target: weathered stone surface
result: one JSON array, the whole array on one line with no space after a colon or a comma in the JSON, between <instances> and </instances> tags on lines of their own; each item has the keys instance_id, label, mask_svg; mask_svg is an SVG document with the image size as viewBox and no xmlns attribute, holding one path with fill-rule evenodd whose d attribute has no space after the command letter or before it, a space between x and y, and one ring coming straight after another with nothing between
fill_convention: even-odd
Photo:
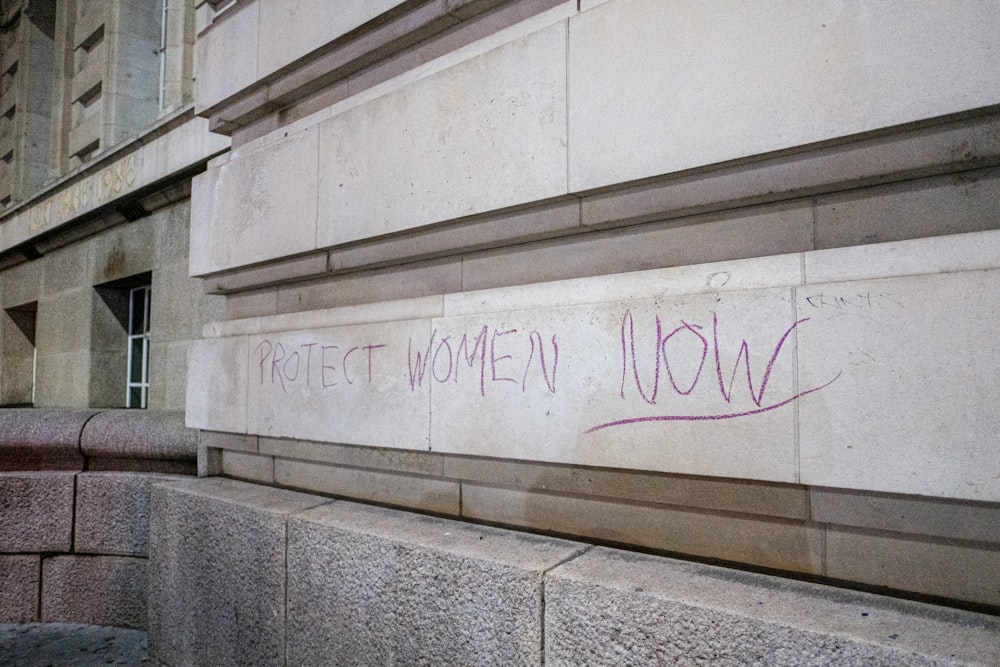
<instances>
[{"instance_id":1,"label":"weathered stone surface","mask_svg":"<svg viewBox=\"0 0 1000 667\"><path fill-rule=\"evenodd\" d=\"M298 437L352 444L427 449L431 398L428 392L412 392L405 374L401 373L399 351L405 350L410 340L427 338L430 326L429 319L339 327L332 329L250 336L248 343L251 367L248 379L248 429L250 433L279 437Z\"/></svg>"},{"instance_id":2,"label":"weathered stone surface","mask_svg":"<svg viewBox=\"0 0 1000 667\"><path fill-rule=\"evenodd\" d=\"M321 124L318 243L321 247L383 235L442 221L566 194L566 26L562 22L473 57L375 99L333 115Z\"/></svg>"},{"instance_id":3,"label":"weathered stone surface","mask_svg":"<svg viewBox=\"0 0 1000 667\"><path fill-rule=\"evenodd\" d=\"M150 655L170 665L205 664L284 665L286 585L285 529L286 516L326 501L322 498L219 478L207 478L154 486L152 497L149 616Z\"/></svg>"},{"instance_id":4,"label":"weathered stone surface","mask_svg":"<svg viewBox=\"0 0 1000 667\"><path fill-rule=\"evenodd\" d=\"M80 440L83 453L89 457L182 460L195 461L197 454L198 434L196 430L185 428L184 413L180 411L134 410L108 410L95 415L84 427Z\"/></svg>"},{"instance_id":5,"label":"weathered stone surface","mask_svg":"<svg viewBox=\"0 0 1000 667\"><path fill-rule=\"evenodd\" d=\"M0 470L32 470L51 469L80 470L83 466L83 459L79 447L80 435L86 423L97 412L92 410L54 410L29 408L13 409L0 410Z\"/></svg>"},{"instance_id":6,"label":"weathered stone surface","mask_svg":"<svg viewBox=\"0 0 1000 667\"><path fill-rule=\"evenodd\" d=\"M74 472L5 472L0 475L0 552L68 552L71 546L73 514Z\"/></svg>"},{"instance_id":7,"label":"weathered stone surface","mask_svg":"<svg viewBox=\"0 0 1000 667\"><path fill-rule=\"evenodd\" d=\"M424 315L409 301L254 318L208 326L189 380L189 421L202 428L322 442L777 482L1000 502L1000 482L986 473L1000 462L994 436L1000 425L988 397L1000 394L998 348L989 342L993 313L1000 308L1000 235L990 231L972 234L822 251L446 294L439 316ZM880 259L895 267L895 277L869 278L885 268Z\"/></svg>"},{"instance_id":8,"label":"weathered stone surface","mask_svg":"<svg viewBox=\"0 0 1000 667\"><path fill-rule=\"evenodd\" d=\"M599 548L549 572L546 578L545 609L546 665L708 663L715 665L776 664L876 664L881 665L996 664L1000 657L1000 622L993 617L719 568Z\"/></svg>"},{"instance_id":9,"label":"weathered stone surface","mask_svg":"<svg viewBox=\"0 0 1000 667\"><path fill-rule=\"evenodd\" d=\"M898 590L902 590L1000 607L1000 570L996 543L976 543L913 539L906 534L831 529L826 531L826 574L830 577Z\"/></svg>"},{"instance_id":10,"label":"weathered stone surface","mask_svg":"<svg viewBox=\"0 0 1000 667\"><path fill-rule=\"evenodd\" d=\"M147 559L115 556L67 556L44 558L42 565L43 581L41 603L41 620L45 622L69 622L145 629L147 616Z\"/></svg>"},{"instance_id":11,"label":"weathered stone surface","mask_svg":"<svg viewBox=\"0 0 1000 667\"><path fill-rule=\"evenodd\" d=\"M1000 500L1000 449L997 437L1000 421L994 398L1000 395L1000 349L993 336L1000 307L1000 270L988 270L839 283L811 284L797 291L798 317L811 319L798 333L800 387L813 387L836 378L814 401L802 401L798 409L802 482L811 485L993 501Z\"/></svg>"},{"instance_id":12,"label":"weathered stone surface","mask_svg":"<svg viewBox=\"0 0 1000 667\"><path fill-rule=\"evenodd\" d=\"M721 14L709 5L644 0L629 2L607 2L570 19L569 32L569 190L578 191L724 161L994 104L1000 91L1000 83L990 74L1000 66L996 27L1000 21L1000 7L991 3L969 5L962 13L937 4L916 16L900 5L843 5L834 1L810 3L806 10L787 4L763 13L748 4Z\"/></svg>"},{"instance_id":13,"label":"weathered stone surface","mask_svg":"<svg viewBox=\"0 0 1000 667\"><path fill-rule=\"evenodd\" d=\"M794 409L788 404L796 401L791 290L778 288L673 295L668 299L646 299L435 318L430 342L412 344L428 361L418 366L415 353L409 357L418 390L431 392L431 448L436 451L515 458L791 482L795 481Z\"/></svg>"},{"instance_id":14,"label":"weathered stone surface","mask_svg":"<svg viewBox=\"0 0 1000 667\"><path fill-rule=\"evenodd\" d=\"M313 50L328 43L399 4L401 0L369 0L365 2L331 4L325 0L260 0L260 23L268 29L260 31L257 77L262 78ZM215 67L222 66L226 61L215 61Z\"/></svg>"},{"instance_id":15,"label":"weathered stone surface","mask_svg":"<svg viewBox=\"0 0 1000 667\"><path fill-rule=\"evenodd\" d=\"M29 623L38 619L38 602L40 579L40 557L36 555L0 555L0 623Z\"/></svg>"},{"instance_id":16,"label":"weathered stone surface","mask_svg":"<svg viewBox=\"0 0 1000 667\"><path fill-rule=\"evenodd\" d=\"M197 39L195 57L199 74L195 80L195 97L198 101L197 111L199 111L232 95L256 81L257 67L256 55L258 42L260 3L255 2L232 8L233 13L210 28L205 38ZM211 67L209 63L230 63L225 67Z\"/></svg>"},{"instance_id":17,"label":"weathered stone surface","mask_svg":"<svg viewBox=\"0 0 1000 667\"><path fill-rule=\"evenodd\" d=\"M538 664L542 655L543 572L583 550L579 544L348 503L338 502L309 510L289 519L288 576L288 663L300 665L347 664L476 664L486 660L493 664Z\"/></svg>"},{"instance_id":18,"label":"weathered stone surface","mask_svg":"<svg viewBox=\"0 0 1000 667\"><path fill-rule=\"evenodd\" d=\"M255 150L227 154L228 159L192 180L192 217L200 222L191 228L190 273L197 275L311 250L316 247L316 193L317 171L312 167L317 161L319 128L307 128L279 142Z\"/></svg>"},{"instance_id":19,"label":"weathered stone surface","mask_svg":"<svg viewBox=\"0 0 1000 667\"><path fill-rule=\"evenodd\" d=\"M210 339L194 341L188 349L188 366L185 419L188 427L240 433L246 433L247 423L247 385L249 374L247 367L248 354L246 337L234 337L226 339Z\"/></svg>"},{"instance_id":20,"label":"weathered stone surface","mask_svg":"<svg viewBox=\"0 0 1000 667\"><path fill-rule=\"evenodd\" d=\"M937 537L986 543L1000 544L1000 503L971 503L967 501L861 492L838 489L810 488L808 492L808 516L813 522L901 533L920 534Z\"/></svg>"},{"instance_id":21,"label":"weathered stone surface","mask_svg":"<svg viewBox=\"0 0 1000 667\"><path fill-rule=\"evenodd\" d=\"M78 475L77 479L75 524L74 529L74 550L78 553L117 555L146 556L148 552L151 486L158 482L176 481L184 478L175 476L128 472L86 472Z\"/></svg>"},{"instance_id":22,"label":"weathered stone surface","mask_svg":"<svg viewBox=\"0 0 1000 667\"><path fill-rule=\"evenodd\" d=\"M363 469L284 459L276 459L274 463L274 481L284 486L314 491L335 496L453 516L460 514L462 489L458 482L436 478Z\"/></svg>"}]
</instances>

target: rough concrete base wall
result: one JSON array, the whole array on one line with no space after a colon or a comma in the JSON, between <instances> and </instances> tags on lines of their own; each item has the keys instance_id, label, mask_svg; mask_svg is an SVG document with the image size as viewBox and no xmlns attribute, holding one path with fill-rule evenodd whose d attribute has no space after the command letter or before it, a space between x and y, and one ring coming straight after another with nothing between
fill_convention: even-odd
<instances>
[{"instance_id":1,"label":"rough concrete base wall","mask_svg":"<svg viewBox=\"0 0 1000 667\"><path fill-rule=\"evenodd\" d=\"M704 662L714 664L996 664L1000 661L1000 618L759 575L379 508L219 478L155 485L152 497L149 628L151 657L164 665L487 664L608 665Z\"/></svg>"}]
</instances>

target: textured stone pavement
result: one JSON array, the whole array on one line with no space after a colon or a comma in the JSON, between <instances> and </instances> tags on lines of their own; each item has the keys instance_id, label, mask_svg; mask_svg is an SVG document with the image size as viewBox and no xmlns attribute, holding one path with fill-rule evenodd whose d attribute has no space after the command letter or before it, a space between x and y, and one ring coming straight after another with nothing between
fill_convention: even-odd
<instances>
[{"instance_id":1,"label":"textured stone pavement","mask_svg":"<svg viewBox=\"0 0 1000 667\"><path fill-rule=\"evenodd\" d=\"M115 665L149 665L147 654L147 634L143 631L120 628L58 623L41 624L0 624L0 665L14 667L47 667Z\"/></svg>"}]
</instances>

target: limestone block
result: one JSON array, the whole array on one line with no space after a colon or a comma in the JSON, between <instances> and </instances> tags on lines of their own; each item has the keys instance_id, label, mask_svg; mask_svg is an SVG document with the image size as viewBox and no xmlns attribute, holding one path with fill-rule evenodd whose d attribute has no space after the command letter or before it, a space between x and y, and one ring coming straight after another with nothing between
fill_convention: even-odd
<instances>
[{"instance_id":1,"label":"limestone block","mask_svg":"<svg viewBox=\"0 0 1000 667\"><path fill-rule=\"evenodd\" d=\"M94 275L95 249L105 244L97 242L101 235L94 242L87 244L73 244L61 247L46 254L44 263L37 263L44 272L44 295L52 295L66 291L80 288L81 277ZM40 279L36 288L41 288L42 284Z\"/></svg>"},{"instance_id":2,"label":"limestone block","mask_svg":"<svg viewBox=\"0 0 1000 667\"><path fill-rule=\"evenodd\" d=\"M115 556L55 556L42 560L43 581L41 601L41 621L46 622L69 622L145 629L147 617L147 559Z\"/></svg>"},{"instance_id":3,"label":"limestone block","mask_svg":"<svg viewBox=\"0 0 1000 667\"><path fill-rule=\"evenodd\" d=\"M267 29L261 30L258 57L258 77L262 78L316 49L323 46L399 4L401 0L373 0L358 2L332 4L325 0L260 0L260 21Z\"/></svg>"},{"instance_id":4,"label":"limestone block","mask_svg":"<svg viewBox=\"0 0 1000 667\"><path fill-rule=\"evenodd\" d=\"M156 474L125 472L85 472L77 476L76 513L74 531L74 549L76 553L141 556L146 556L148 552L150 509L150 493L153 483L175 481L184 477Z\"/></svg>"},{"instance_id":5,"label":"limestone block","mask_svg":"<svg viewBox=\"0 0 1000 667\"><path fill-rule=\"evenodd\" d=\"M150 408L182 412L185 408L188 349L189 341L168 343L152 343L150 351L150 374L158 380L150 387L149 404Z\"/></svg>"},{"instance_id":6,"label":"limestone block","mask_svg":"<svg viewBox=\"0 0 1000 667\"><path fill-rule=\"evenodd\" d=\"M153 216L159 215L155 213L131 224L116 226L93 239L89 245L90 262L93 273L89 280L95 285L143 273L158 265Z\"/></svg>"},{"instance_id":7,"label":"limestone block","mask_svg":"<svg viewBox=\"0 0 1000 667\"><path fill-rule=\"evenodd\" d=\"M817 200L816 213L816 227L817 247L825 248L987 230L997 228L997 217L1000 212L1000 173L972 175L966 172L960 175L929 179L837 195Z\"/></svg>"},{"instance_id":8,"label":"limestone block","mask_svg":"<svg viewBox=\"0 0 1000 667\"><path fill-rule=\"evenodd\" d=\"M582 551L581 544L340 502L306 511L289 519L288 570L288 663L304 665L337 664L479 664L485 659L494 664L539 664L542 650L542 579L546 570Z\"/></svg>"},{"instance_id":9,"label":"limestone block","mask_svg":"<svg viewBox=\"0 0 1000 667\"><path fill-rule=\"evenodd\" d=\"M837 378L826 390L798 406L802 482L811 485L993 501L1000 501L1000 449L997 438L1000 420L993 398L1000 395L1000 350L993 338L1000 301L1000 270L987 270L810 285L797 291L798 317L811 319L798 335L800 386L811 386Z\"/></svg>"},{"instance_id":10,"label":"limestone block","mask_svg":"<svg viewBox=\"0 0 1000 667\"><path fill-rule=\"evenodd\" d=\"M760 200L781 201L811 193L842 190L845 183L867 182L900 174L934 173L959 154L970 163L993 163L1000 147L997 118L987 115L955 120L935 126L933 131L897 128L890 133L841 145L835 149L825 148L733 164L706 172L686 173L583 197L581 201L581 218L584 225L603 225L628 221L639 223L708 210L721 210ZM946 221L938 221L943 227L950 224Z\"/></svg>"},{"instance_id":11,"label":"limestone block","mask_svg":"<svg viewBox=\"0 0 1000 667\"><path fill-rule=\"evenodd\" d=\"M398 89L332 116L321 124L318 246L322 247L369 238L442 221L566 194L566 25L561 22L464 61Z\"/></svg>"},{"instance_id":12,"label":"limestone block","mask_svg":"<svg viewBox=\"0 0 1000 667\"><path fill-rule=\"evenodd\" d=\"M86 286L60 292L39 300L36 324L36 347L47 354L77 352L84 352L90 349L91 341L90 335L92 312L92 300L96 298L93 288Z\"/></svg>"},{"instance_id":13,"label":"limestone block","mask_svg":"<svg viewBox=\"0 0 1000 667\"><path fill-rule=\"evenodd\" d=\"M8 472L0 473L0 533L0 552L67 552L71 547L73 512L74 472Z\"/></svg>"},{"instance_id":14,"label":"limestone block","mask_svg":"<svg viewBox=\"0 0 1000 667\"><path fill-rule=\"evenodd\" d=\"M990 74L1000 67L997 27L1000 23L1000 7L992 3L964 3L960 12L940 4L924 3L917 15L907 5L816 2L805 8L790 3L763 11L749 4L721 13L703 3L642 0L630 2L605 2L569 20L569 64L570 190L574 192L714 163L993 104L1000 95L1000 83Z\"/></svg>"},{"instance_id":15,"label":"limestone block","mask_svg":"<svg viewBox=\"0 0 1000 667\"><path fill-rule=\"evenodd\" d=\"M271 484L275 483L275 462L273 457L247 453L221 450L221 474L241 480ZM296 485L300 488L310 488L300 486Z\"/></svg>"},{"instance_id":16,"label":"limestone block","mask_svg":"<svg viewBox=\"0 0 1000 667\"><path fill-rule=\"evenodd\" d=\"M274 456L303 461L312 461L357 468L364 468L420 475L458 477L444 473L441 455L422 451L410 451L388 448L376 448L341 445L332 443L282 439L260 438L260 452ZM234 450L238 447L226 447Z\"/></svg>"},{"instance_id":17,"label":"limestone block","mask_svg":"<svg viewBox=\"0 0 1000 667\"><path fill-rule=\"evenodd\" d=\"M153 487L150 558L149 634L151 656L168 664L227 664L284 665L286 578L285 538L287 516L324 502L322 498L214 477Z\"/></svg>"},{"instance_id":18,"label":"limestone block","mask_svg":"<svg viewBox=\"0 0 1000 667\"><path fill-rule=\"evenodd\" d=\"M444 456L443 477L463 480L463 510L468 508L468 489L477 487L464 482L468 481L510 489L526 489L552 494L566 494L575 501L575 496L597 496L609 499L665 504L680 507L738 512L802 520L810 519L810 505L808 491L800 486L731 479L692 477L627 470L603 469L520 461L462 456ZM624 505L622 511L634 511L634 505ZM493 501L488 491L483 506ZM309 458L301 455L287 454L296 458Z\"/></svg>"},{"instance_id":19,"label":"limestone block","mask_svg":"<svg viewBox=\"0 0 1000 667\"><path fill-rule=\"evenodd\" d=\"M311 490L326 494L447 515L459 515L461 506L461 488L457 482L413 475L406 475L328 465L304 461L277 459L274 464L274 481L281 485Z\"/></svg>"},{"instance_id":20,"label":"limestone block","mask_svg":"<svg viewBox=\"0 0 1000 667\"><path fill-rule=\"evenodd\" d=\"M783 288L698 294L676 294L667 299L633 300L587 305L507 311L435 319L429 340L414 344L409 364L417 388L431 391L433 451L791 482L796 481L794 405L823 384L795 387L794 320L790 290ZM672 291L665 280L660 292Z\"/></svg>"},{"instance_id":21,"label":"limestone block","mask_svg":"<svg viewBox=\"0 0 1000 667\"><path fill-rule=\"evenodd\" d=\"M714 567L598 548L550 572L545 579L545 665L703 663L717 665L773 664L883 664L887 665L996 664L1000 657L1000 624L994 617Z\"/></svg>"},{"instance_id":22,"label":"limestone block","mask_svg":"<svg viewBox=\"0 0 1000 667\"><path fill-rule=\"evenodd\" d=\"M427 449L429 435L429 393L412 389L405 373L405 353L411 341L427 339L429 332L428 319L290 332L277 332L251 336L249 340L248 427L250 433L278 437L289 437L388 447Z\"/></svg>"},{"instance_id":23,"label":"limestone block","mask_svg":"<svg viewBox=\"0 0 1000 667\"><path fill-rule=\"evenodd\" d=\"M140 170L140 181L145 184L152 183L167 176L206 159L227 149L230 145L229 137L210 132L208 119L195 117L169 132L158 137L140 149L141 159L136 165ZM252 59L241 48L241 55L222 62L227 74L232 74L234 68L241 71ZM202 68L195 82L201 82L206 68ZM196 42L196 49L201 46L202 40ZM235 79L228 79L226 83L231 83Z\"/></svg>"},{"instance_id":24,"label":"limestone block","mask_svg":"<svg viewBox=\"0 0 1000 667\"><path fill-rule=\"evenodd\" d=\"M156 319L157 342L175 341L199 338L206 314L221 315L221 308L212 308L214 300L221 306L221 299L210 297L206 298L202 291L201 281L189 277L187 256L181 261L165 265L161 263L159 269L153 276L151 310Z\"/></svg>"},{"instance_id":25,"label":"limestone block","mask_svg":"<svg viewBox=\"0 0 1000 667\"><path fill-rule=\"evenodd\" d=\"M331 283L322 281L302 284L292 284L278 288L277 303L277 312L291 312L366 304L412 298L429 297L462 289L462 258L454 257L343 275L336 278L335 287L331 290Z\"/></svg>"},{"instance_id":26,"label":"limestone block","mask_svg":"<svg viewBox=\"0 0 1000 667\"><path fill-rule=\"evenodd\" d=\"M40 578L40 557L36 555L0 555L0 623L28 623L37 621Z\"/></svg>"},{"instance_id":27,"label":"limestone block","mask_svg":"<svg viewBox=\"0 0 1000 667\"><path fill-rule=\"evenodd\" d=\"M195 83L196 112L200 113L255 82L257 71L257 51L259 28L259 1L230 8L224 18L211 26L198 37L195 47L195 68L198 73Z\"/></svg>"},{"instance_id":28,"label":"limestone block","mask_svg":"<svg viewBox=\"0 0 1000 667\"><path fill-rule=\"evenodd\" d=\"M989 503L970 503L966 501L950 501L932 498L881 494L834 489L809 488L809 516L813 522L834 525L931 536L938 539L947 538L985 543L1000 544L1000 506Z\"/></svg>"},{"instance_id":29,"label":"limestone block","mask_svg":"<svg viewBox=\"0 0 1000 667\"><path fill-rule=\"evenodd\" d=\"M816 251L805 253L803 263L806 282L813 283L843 282L917 274L947 273L995 268L1000 266L1000 229L932 238L915 239Z\"/></svg>"},{"instance_id":30,"label":"limestone block","mask_svg":"<svg viewBox=\"0 0 1000 667\"><path fill-rule=\"evenodd\" d=\"M915 540L897 533L881 534L829 529L826 536L826 564L828 576L872 585L995 606L1000 605L1000 570L997 566L998 554L995 543L981 546L972 543L943 543L927 540Z\"/></svg>"},{"instance_id":31,"label":"limestone block","mask_svg":"<svg viewBox=\"0 0 1000 667\"><path fill-rule=\"evenodd\" d=\"M802 281L802 257L790 254L642 271L628 272L574 279L464 292L444 295L445 316L481 314L522 309L558 308L598 303L655 299L666 295L711 294L797 285Z\"/></svg>"},{"instance_id":32,"label":"limestone block","mask_svg":"<svg viewBox=\"0 0 1000 667\"><path fill-rule=\"evenodd\" d=\"M192 180L191 274L198 275L311 250L316 247L316 172L312 166L317 162L318 128L307 128L256 151L229 154L230 159Z\"/></svg>"},{"instance_id":33,"label":"limestone block","mask_svg":"<svg viewBox=\"0 0 1000 667\"><path fill-rule=\"evenodd\" d=\"M246 337L235 337L224 339L210 339L193 341L188 349L188 369L185 416L187 426L193 428L246 433L247 413L248 354Z\"/></svg>"},{"instance_id":34,"label":"limestone block","mask_svg":"<svg viewBox=\"0 0 1000 667\"><path fill-rule=\"evenodd\" d=\"M812 250L814 238L812 204L788 206L760 207L732 212L690 217L680 221L676 220L515 246L479 253L463 259L463 289L470 290L581 277L587 275L604 275L668 267L694 265Z\"/></svg>"}]
</instances>

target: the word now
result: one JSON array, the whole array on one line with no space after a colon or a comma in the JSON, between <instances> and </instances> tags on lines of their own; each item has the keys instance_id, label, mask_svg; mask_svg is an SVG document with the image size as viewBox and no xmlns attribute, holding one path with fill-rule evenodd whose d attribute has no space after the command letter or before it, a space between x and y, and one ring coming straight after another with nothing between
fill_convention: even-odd
<instances>
[{"instance_id":1,"label":"the word now","mask_svg":"<svg viewBox=\"0 0 1000 667\"><path fill-rule=\"evenodd\" d=\"M824 384L771 402L765 402L765 394L775 365L792 333L810 318L799 319L786 329L775 344L763 372L755 379L751 365L749 345L744 337L740 343L730 372L724 372L723 352L719 343L720 317L713 312L710 332L702 325L681 321L667 332L658 314L655 318L655 346L637 351L634 318L630 310L625 310L620 325L621 358L621 374L620 397L625 401L634 392L644 403L655 406L661 397L662 378L663 374L676 396L690 396L701 380L710 354L713 380L718 390L719 408L711 412L698 414L681 412L620 419L603 423L587 429L588 433L615 426L654 421L695 421L739 418L767 412L789 404L834 382L839 374ZM754 408L733 411L731 407L741 366L745 372L747 392ZM676 370L682 365L687 373L684 377Z\"/></svg>"}]
</instances>

